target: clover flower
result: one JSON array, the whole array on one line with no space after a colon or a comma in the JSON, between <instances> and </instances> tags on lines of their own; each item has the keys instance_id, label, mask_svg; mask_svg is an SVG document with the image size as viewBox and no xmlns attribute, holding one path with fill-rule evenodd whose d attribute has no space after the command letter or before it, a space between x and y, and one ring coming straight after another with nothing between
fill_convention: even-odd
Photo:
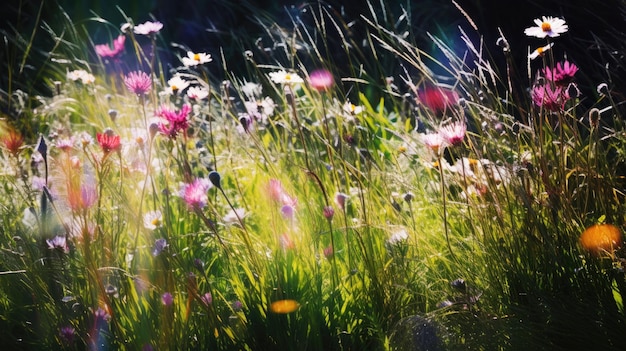
<instances>
[{"instance_id":1,"label":"clover flower","mask_svg":"<svg viewBox=\"0 0 626 351\"><path fill-rule=\"evenodd\" d=\"M211 305L213 301L212 293L208 292L206 293L200 297L201 301L207 306Z\"/></svg>"},{"instance_id":2,"label":"clover flower","mask_svg":"<svg viewBox=\"0 0 626 351\"><path fill-rule=\"evenodd\" d=\"M152 35L157 33L163 28L163 24L162 23L158 21L154 22L150 21L146 21L145 23L137 25L134 28L134 33L140 35Z\"/></svg>"},{"instance_id":3,"label":"clover flower","mask_svg":"<svg viewBox=\"0 0 626 351\"><path fill-rule=\"evenodd\" d=\"M95 50L98 56L102 58L108 58L112 59L117 60L124 50L124 46L126 37L122 35L120 35L113 41L113 45L112 49L108 44L103 44L95 45Z\"/></svg>"},{"instance_id":4,"label":"clover flower","mask_svg":"<svg viewBox=\"0 0 626 351\"><path fill-rule=\"evenodd\" d=\"M537 26L526 28L523 32L528 36L533 36L538 38L553 37L557 37L564 33L568 32L568 26L564 20L559 18L544 16L543 15L541 19L535 19L534 22Z\"/></svg>"},{"instance_id":5,"label":"clover flower","mask_svg":"<svg viewBox=\"0 0 626 351\"><path fill-rule=\"evenodd\" d=\"M152 81L149 75L141 71L130 72L124 79L124 82L127 88L132 92L138 95L143 95L147 93L151 90Z\"/></svg>"},{"instance_id":6,"label":"clover flower","mask_svg":"<svg viewBox=\"0 0 626 351\"><path fill-rule=\"evenodd\" d=\"M208 63L212 61L212 58L210 54L204 53L195 53L191 51L188 51L186 57L182 57L181 60L183 64L187 67L194 66L196 66L200 64Z\"/></svg>"}]
</instances>

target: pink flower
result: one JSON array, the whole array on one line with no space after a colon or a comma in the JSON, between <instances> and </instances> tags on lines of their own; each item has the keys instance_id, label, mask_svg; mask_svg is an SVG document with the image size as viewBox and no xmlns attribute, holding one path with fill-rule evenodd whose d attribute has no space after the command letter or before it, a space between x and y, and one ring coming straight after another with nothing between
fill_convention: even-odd
<instances>
[{"instance_id":1,"label":"pink flower","mask_svg":"<svg viewBox=\"0 0 626 351\"><path fill-rule=\"evenodd\" d=\"M208 179L199 178L188 184L183 184L179 192L179 196L185 201L189 208L203 208L207 205L208 201L207 191L211 188L212 185Z\"/></svg>"},{"instance_id":2,"label":"pink flower","mask_svg":"<svg viewBox=\"0 0 626 351\"><path fill-rule=\"evenodd\" d=\"M436 114L441 114L453 106L458 103L458 97L457 93L451 90L437 87L433 88L426 88L419 91L418 94L419 101L426 107Z\"/></svg>"},{"instance_id":3,"label":"pink flower","mask_svg":"<svg viewBox=\"0 0 626 351\"><path fill-rule=\"evenodd\" d=\"M465 122L458 121L453 123L452 123L442 127L439 131L439 133L445 142L450 145L457 145L462 143L464 139L466 131L466 126Z\"/></svg>"},{"instance_id":4,"label":"pink flower","mask_svg":"<svg viewBox=\"0 0 626 351\"><path fill-rule=\"evenodd\" d=\"M113 42L113 48L106 44L95 45L95 50L98 55L103 58L108 58L112 59L117 60L123 51L126 37L120 34Z\"/></svg>"},{"instance_id":5,"label":"pink flower","mask_svg":"<svg viewBox=\"0 0 626 351\"><path fill-rule=\"evenodd\" d=\"M161 133L164 134L173 139L177 137L178 133L182 131L184 132L188 127L188 116L191 110L191 106L186 104L182 106L180 111L175 111L164 105L159 108L156 113L158 117L165 119L166 123L161 122L158 126Z\"/></svg>"},{"instance_id":6,"label":"pink flower","mask_svg":"<svg viewBox=\"0 0 626 351\"><path fill-rule=\"evenodd\" d=\"M566 86L574 80L574 74L578 71L578 67L574 64L567 61L557 63L553 69L549 68L544 68L544 74L547 80L552 81L559 86Z\"/></svg>"},{"instance_id":7,"label":"pink flower","mask_svg":"<svg viewBox=\"0 0 626 351\"><path fill-rule=\"evenodd\" d=\"M318 91L324 91L330 89L334 83L334 79L331 73L328 70L322 69L311 72L308 79L310 86L314 89Z\"/></svg>"},{"instance_id":8,"label":"pink flower","mask_svg":"<svg viewBox=\"0 0 626 351\"><path fill-rule=\"evenodd\" d=\"M134 32L135 34L144 35L150 35L158 33L163 27L163 23L156 21L157 22L146 21L145 23L141 24L138 25L134 27Z\"/></svg>"},{"instance_id":9,"label":"pink flower","mask_svg":"<svg viewBox=\"0 0 626 351\"><path fill-rule=\"evenodd\" d=\"M282 184L279 180L275 179L270 179L268 188L270 197L273 201L277 202L282 205L287 205L291 207L295 207L297 203L297 200L288 195L283 188Z\"/></svg>"},{"instance_id":10,"label":"pink flower","mask_svg":"<svg viewBox=\"0 0 626 351\"><path fill-rule=\"evenodd\" d=\"M87 210L91 208L96 202L98 198L97 190L95 184L83 184L78 187L72 187L68 189L68 203L72 211L78 211Z\"/></svg>"},{"instance_id":11,"label":"pink flower","mask_svg":"<svg viewBox=\"0 0 626 351\"><path fill-rule=\"evenodd\" d=\"M143 95L150 91L152 83L151 79L149 75L141 71L130 72L124 79L124 82L127 88L132 92L138 95Z\"/></svg>"},{"instance_id":12,"label":"pink flower","mask_svg":"<svg viewBox=\"0 0 626 351\"><path fill-rule=\"evenodd\" d=\"M562 109L564 103L562 93L562 88L557 86L553 88L546 84L547 85L535 86L532 91L532 99L536 106L545 108L550 111L558 111Z\"/></svg>"}]
</instances>

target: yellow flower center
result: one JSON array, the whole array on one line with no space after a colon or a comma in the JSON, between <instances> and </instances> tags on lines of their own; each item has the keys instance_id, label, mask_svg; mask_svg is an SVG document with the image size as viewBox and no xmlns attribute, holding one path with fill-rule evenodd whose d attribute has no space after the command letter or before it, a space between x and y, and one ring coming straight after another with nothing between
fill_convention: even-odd
<instances>
[{"instance_id":1,"label":"yellow flower center","mask_svg":"<svg viewBox=\"0 0 626 351\"><path fill-rule=\"evenodd\" d=\"M548 32L551 31L551 27L550 23L546 22L544 22L541 24L541 28L544 32Z\"/></svg>"},{"instance_id":2,"label":"yellow flower center","mask_svg":"<svg viewBox=\"0 0 626 351\"><path fill-rule=\"evenodd\" d=\"M196 54L198 53L194 54L193 59L196 61L200 61L200 54Z\"/></svg>"},{"instance_id":3,"label":"yellow flower center","mask_svg":"<svg viewBox=\"0 0 626 351\"><path fill-rule=\"evenodd\" d=\"M286 74L285 77L285 81L289 81L291 80L291 76L290 74Z\"/></svg>"},{"instance_id":4,"label":"yellow flower center","mask_svg":"<svg viewBox=\"0 0 626 351\"><path fill-rule=\"evenodd\" d=\"M144 138L140 136L137 136L135 140L137 144L142 145L144 144Z\"/></svg>"},{"instance_id":5,"label":"yellow flower center","mask_svg":"<svg viewBox=\"0 0 626 351\"><path fill-rule=\"evenodd\" d=\"M172 91L176 92L178 89L179 88L175 85L172 85L171 87Z\"/></svg>"},{"instance_id":6,"label":"yellow flower center","mask_svg":"<svg viewBox=\"0 0 626 351\"><path fill-rule=\"evenodd\" d=\"M405 146L402 146L398 147L398 152L401 153L405 153L407 151L407 147Z\"/></svg>"},{"instance_id":7,"label":"yellow flower center","mask_svg":"<svg viewBox=\"0 0 626 351\"><path fill-rule=\"evenodd\" d=\"M537 53L540 55L541 55L545 52L544 51L543 47L541 47L537 49Z\"/></svg>"},{"instance_id":8,"label":"yellow flower center","mask_svg":"<svg viewBox=\"0 0 626 351\"><path fill-rule=\"evenodd\" d=\"M152 224L157 227L161 225L161 221L160 218L155 218L151 221L151 225Z\"/></svg>"}]
</instances>

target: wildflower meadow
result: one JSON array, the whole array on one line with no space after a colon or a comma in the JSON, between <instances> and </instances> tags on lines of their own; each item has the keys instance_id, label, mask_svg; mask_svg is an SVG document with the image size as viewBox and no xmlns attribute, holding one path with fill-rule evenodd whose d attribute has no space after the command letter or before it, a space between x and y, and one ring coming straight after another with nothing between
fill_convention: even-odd
<instances>
[{"instance_id":1,"label":"wildflower meadow","mask_svg":"<svg viewBox=\"0 0 626 351\"><path fill-rule=\"evenodd\" d=\"M622 44L612 48L598 35L588 51L572 45L593 22L555 12L534 14L517 33L479 22L457 1L445 2L460 20L446 35L421 28L411 9L435 3L365 1L357 14L347 13L339 4L314 1L283 8L277 18L260 11L249 13L258 30L245 38L208 24L200 30L220 34L223 43L173 41L174 24L130 5L115 7L117 22L92 11L88 19L77 21L61 6L53 7L55 21L45 21L44 5L4 30L0 92L0 341L6 350L626 350L626 252L623 247L626 203L626 126L624 122L624 21L611 31Z\"/></svg>"}]
</instances>

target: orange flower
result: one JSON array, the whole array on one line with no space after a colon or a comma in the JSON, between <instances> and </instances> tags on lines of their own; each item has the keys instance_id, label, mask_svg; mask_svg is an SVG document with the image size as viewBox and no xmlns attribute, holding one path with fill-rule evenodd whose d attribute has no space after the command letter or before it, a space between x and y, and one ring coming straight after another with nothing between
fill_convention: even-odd
<instances>
[{"instance_id":1,"label":"orange flower","mask_svg":"<svg viewBox=\"0 0 626 351\"><path fill-rule=\"evenodd\" d=\"M295 311L300 307L299 303L295 300L290 299L287 299L283 300L278 300L271 303L270 308L271 312L278 314L287 314Z\"/></svg>"},{"instance_id":2,"label":"orange flower","mask_svg":"<svg viewBox=\"0 0 626 351\"><path fill-rule=\"evenodd\" d=\"M610 224L596 224L587 228L582 234L580 238L580 242L584 249L593 254L598 255L604 252L608 252L611 253L622 246L622 236L619 228Z\"/></svg>"}]
</instances>

